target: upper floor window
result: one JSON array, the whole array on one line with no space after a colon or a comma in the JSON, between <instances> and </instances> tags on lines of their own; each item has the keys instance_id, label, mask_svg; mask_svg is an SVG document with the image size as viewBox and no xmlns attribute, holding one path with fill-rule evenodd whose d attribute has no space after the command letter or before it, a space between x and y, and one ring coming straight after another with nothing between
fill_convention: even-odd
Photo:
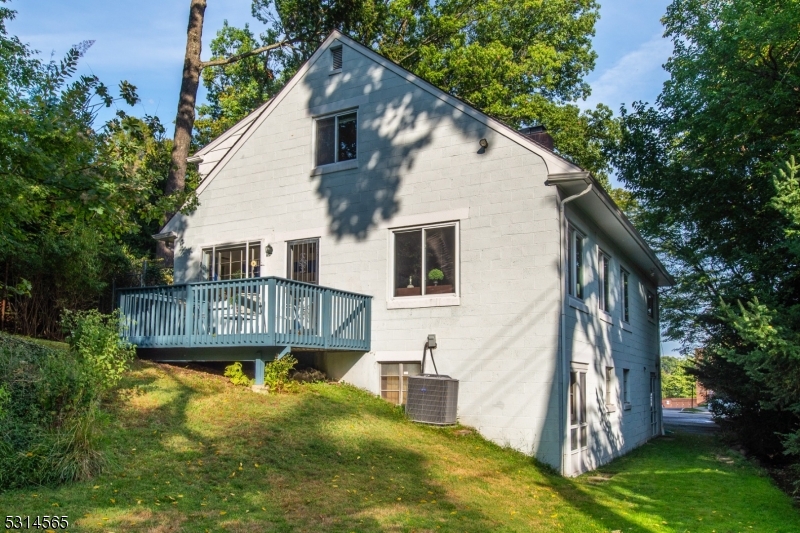
<instances>
[{"instance_id":1,"label":"upper floor window","mask_svg":"<svg viewBox=\"0 0 800 533\"><path fill-rule=\"evenodd\" d=\"M399 297L441 294L455 294L457 285L457 253L456 224L440 225L393 231L394 262L393 281L394 297Z\"/></svg>"},{"instance_id":2,"label":"upper floor window","mask_svg":"<svg viewBox=\"0 0 800 533\"><path fill-rule=\"evenodd\" d=\"M568 294L579 299L584 299L584 271L583 251L585 236L571 226L568 235L568 266L567 270L568 286Z\"/></svg>"},{"instance_id":3,"label":"upper floor window","mask_svg":"<svg viewBox=\"0 0 800 533\"><path fill-rule=\"evenodd\" d=\"M600 284L599 291L599 306L602 311L609 312L610 308L610 257L600 250L598 260L599 280Z\"/></svg>"},{"instance_id":4,"label":"upper floor window","mask_svg":"<svg viewBox=\"0 0 800 533\"><path fill-rule=\"evenodd\" d=\"M354 110L342 114L316 119L316 166L357 159L357 114Z\"/></svg>"},{"instance_id":5,"label":"upper floor window","mask_svg":"<svg viewBox=\"0 0 800 533\"><path fill-rule=\"evenodd\" d=\"M629 310L629 273L624 269L620 269L620 295L622 319L625 322L629 322L630 317Z\"/></svg>"},{"instance_id":6,"label":"upper floor window","mask_svg":"<svg viewBox=\"0 0 800 533\"><path fill-rule=\"evenodd\" d=\"M648 318L655 319L656 313L656 298L654 293L648 290L646 295L647 313Z\"/></svg>"},{"instance_id":7,"label":"upper floor window","mask_svg":"<svg viewBox=\"0 0 800 533\"><path fill-rule=\"evenodd\" d=\"M319 284L319 239L314 238L288 242L287 255L287 273L289 279L315 284Z\"/></svg>"},{"instance_id":8,"label":"upper floor window","mask_svg":"<svg viewBox=\"0 0 800 533\"><path fill-rule=\"evenodd\" d=\"M201 277L204 281L218 281L260 276L261 242L251 242L234 245L213 246L202 250Z\"/></svg>"}]
</instances>

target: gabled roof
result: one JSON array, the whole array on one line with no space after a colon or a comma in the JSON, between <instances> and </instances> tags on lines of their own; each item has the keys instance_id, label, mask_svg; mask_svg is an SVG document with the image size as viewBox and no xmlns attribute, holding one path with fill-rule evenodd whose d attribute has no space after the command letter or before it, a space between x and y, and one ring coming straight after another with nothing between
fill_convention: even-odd
<instances>
[{"instance_id":1,"label":"gabled roof","mask_svg":"<svg viewBox=\"0 0 800 533\"><path fill-rule=\"evenodd\" d=\"M648 266L658 285L672 285L675 281L629 220L590 173L584 171L578 166L534 141L520 132L476 109L338 31L334 30L282 89L272 98L193 156L188 161L200 163L201 182L196 192L199 196L216 176L318 60L334 41L339 41L400 77L481 123L498 134L542 157L547 167L551 184L567 189L580 182L593 184L594 194L580 201L591 213L603 230L611 236L622 240L622 247L634 259Z\"/></svg>"}]
</instances>

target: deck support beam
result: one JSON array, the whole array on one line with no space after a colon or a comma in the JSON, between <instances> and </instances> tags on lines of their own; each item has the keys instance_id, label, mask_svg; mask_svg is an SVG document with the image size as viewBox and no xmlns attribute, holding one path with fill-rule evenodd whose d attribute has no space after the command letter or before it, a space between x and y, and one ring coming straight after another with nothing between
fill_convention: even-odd
<instances>
[{"instance_id":1,"label":"deck support beam","mask_svg":"<svg viewBox=\"0 0 800 533\"><path fill-rule=\"evenodd\" d=\"M286 346L276 355L275 360L278 360L291 353L291 346Z\"/></svg>"},{"instance_id":2,"label":"deck support beam","mask_svg":"<svg viewBox=\"0 0 800 533\"><path fill-rule=\"evenodd\" d=\"M255 386L263 386L264 384L265 367L265 363L264 359L260 358L255 358Z\"/></svg>"}]
</instances>

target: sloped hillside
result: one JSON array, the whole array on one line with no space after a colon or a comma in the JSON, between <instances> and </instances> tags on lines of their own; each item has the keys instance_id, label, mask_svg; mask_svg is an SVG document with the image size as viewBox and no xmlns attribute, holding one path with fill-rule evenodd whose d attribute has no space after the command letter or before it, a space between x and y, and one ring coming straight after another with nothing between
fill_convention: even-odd
<instances>
[{"instance_id":1,"label":"sloped hillside","mask_svg":"<svg viewBox=\"0 0 800 533\"><path fill-rule=\"evenodd\" d=\"M261 395L230 385L221 377L165 365L138 362L127 378L104 422L103 447L111 457L109 472L87 483L0 493L2 515L68 515L72 531L342 531L654 531L800 531L800 515L788 498L742 458L708 440L679 436L654 442L603 469L576 480L563 479L518 453L497 447L464 428L432 428L409 423L396 408L355 388L334 384L307 385L296 395Z\"/></svg>"}]
</instances>

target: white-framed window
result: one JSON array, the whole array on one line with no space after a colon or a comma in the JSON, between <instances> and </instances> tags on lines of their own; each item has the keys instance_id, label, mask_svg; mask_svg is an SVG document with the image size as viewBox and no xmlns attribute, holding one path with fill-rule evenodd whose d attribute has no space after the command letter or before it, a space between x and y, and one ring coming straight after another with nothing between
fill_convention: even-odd
<instances>
[{"instance_id":1,"label":"white-framed window","mask_svg":"<svg viewBox=\"0 0 800 533\"><path fill-rule=\"evenodd\" d=\"M614 367L606 367L605 378L605 403L607 407L613 407L614 403L613 392L613 387Z\"/></svg>"},{"instance_id":2,"label":"white-framed window","mask_svg":"<svg viewBox=\"0 0 800 533\"><path fill-rule=\"evenodd\" d=\"M655 320L656 314L656 298L655 294L651 291L647 290L646 295L646 303L647 315L649 319Z\"/></svg>"},{"instance_id":3,"label":"white-framed window","mask_svg":"<svg viewBox=\"0 0 800 533\"><path fill-rule=\"evenodd\" d=\"M315 284L319 284L319 239L315 238L287 242L287 277L292 280L300 281Z\"/></svg>"},{"instance_id":4,"label":"white-framed window","mask_svg":"<svg viewBox=\"0 0 800 533\"><path fill-rule=\"evenodd\" d=\"M201 266L201 279L205 281L217 281L255 277L260 277L261 241L251 241L234 244L219 245L203 248Z\"/></svg>"},{"instance_id":5,"label":"white-framed window","mask_svg":"<svg viewBox=\"0 0 800 533\"><path fill-rule=\"evenodd\" d=\"M588 426L586 412L586 370L573 368L570 374L569 400L570 408L570 450L574 452L588 447Z\"/></svg>"},{"instance_id":6,"label":"white-framed window","mask_svg":"<svg viewBox=\"0 0 800 533\"><path fill-rule=\"evenodd\" d=\"M316 167L345 161L357 159L357 150L358 122L356 109L315 119L315 163Z\"/></svg>"},{"instance_id":7,"label":"white-framed window","mask_svg":"<svg viewBox=\"0 0 800 533\"><path fill-rule=\"evenodd\" d=\"M421 371L421 364L418 362L399 362L397 363L381 363L381 381L380 385L382 398L398 405L405 405L408 388L408 377L420 375Z\"/></svg>"},{"instance_id":8,"label":"white-framed window","mask_svg":"<svg viewBox=\"0 0 800 533\"><path fill-rule=\"evenodd\" d=\"M630 310L629 287L629 281L630 273L623 268L620 268L620 288L621 320L627 323L630 321Z\"/></svg>"},{"instance_id":9,"label":"white-framed window","mask_svg":"<svg viewBox=\"0 0 800 533\"><path fill-rule=\"evenodd\" d=\"M579 231L570 225L568 233L568 260L567 269L568 291L569 295L582 300L584 297L584 265L583 252L585 236Z\"/></svg>"},{"instance_id":10,"label":"white-framed window","mask_svg":"<svg viewBox=\"0 0 800 533\"><path fill-rule=\"evenodd\" d=\"M610 276L610 264L611 260L610 256L601 250L600 250L598 254L599 292L599 308L603 311L610 312L610 292L611 283Z\"/></svg>"},{"instance_id":11,"label":"white-framed window","mask_svg":"<svg viewBox=\"0 0 800 533\"><path fill-rule=\"evenodd\" d=\"M458 222L446 223L391 230L392 246L392 298L398 298L432 295L456 295L458 291L459 261L458 253Z\"/></svg>"},{"instance_id":12,"label":"white-framed window","mask_svg":"<svg viewBox=\"0 0 800 533\"><path fill-rule=\"evenodd\" d=\"M623 374L622 395L623 405L625 409L630 409L631 402L630 399L630 381L629 383L630 375L630 369L623 369Z\"/></svg>"}]
</instances>

